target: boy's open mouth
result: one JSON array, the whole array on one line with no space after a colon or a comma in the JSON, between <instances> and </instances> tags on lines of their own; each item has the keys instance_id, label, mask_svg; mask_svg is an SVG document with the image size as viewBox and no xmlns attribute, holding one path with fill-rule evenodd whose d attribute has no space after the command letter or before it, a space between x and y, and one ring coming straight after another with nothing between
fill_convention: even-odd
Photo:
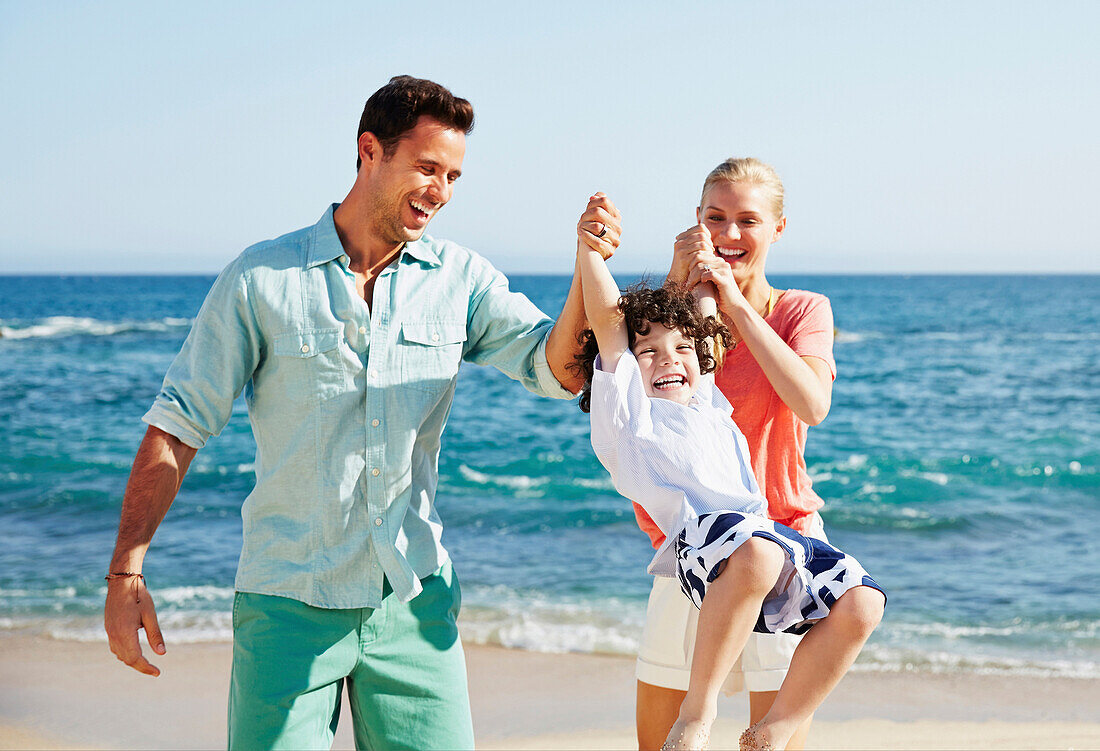
<instances>
[{"instance_id":1,"label":"boy's open mouth","mask_svg":"<svg viewBox=\"0 0 1100 751\"><path fill-rule=\"evenodd\" d=\"M667 390L677 388L686 384L686 378L682 375L670 375L659 378L653 382L653 388L658 391L663 390Z\"/></svg>"},{"instance_id":2,"label":"boy's open mouth","mask_svg":"<svg viewBox=\"0 0 1100 751\"><path fill-rule=\"evenodd\" d=\"M720 256L728 258L739 258L745 255L747 251L742 249L722 248L715 248L716 253Z\"/></svg>"}]
</instances>

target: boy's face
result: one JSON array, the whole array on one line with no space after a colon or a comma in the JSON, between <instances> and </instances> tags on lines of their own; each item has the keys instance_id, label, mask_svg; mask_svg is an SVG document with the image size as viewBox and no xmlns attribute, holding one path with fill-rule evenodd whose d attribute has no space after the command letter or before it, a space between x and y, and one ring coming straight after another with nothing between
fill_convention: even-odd
<instances>
[{"instance_id":1,"label":"boy's face","mask_svg":"<svg viewBox=\"0 0 1100 751\"><path fill-rule=\"evenodd\" d=\"M648 334L637 336L631 349L638 361L647 396L668 399L686 406L697 389L700 377L700 368L694 341L678 329L672 329L657 323L652 323Z\"/></svg>"}]
</instances>

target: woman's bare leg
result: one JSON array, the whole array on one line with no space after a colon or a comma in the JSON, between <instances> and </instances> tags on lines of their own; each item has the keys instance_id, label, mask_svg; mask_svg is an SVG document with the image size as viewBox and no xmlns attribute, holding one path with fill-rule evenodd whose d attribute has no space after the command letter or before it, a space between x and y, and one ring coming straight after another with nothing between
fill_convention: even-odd
<instances>
[{"instance_id":1,"label":"woman's bare leg","mask_svg":"<svg viewBox=\"0 0 1100 751\"><path fill-rule=\"evenodd\" d=\"M680 706L687 691L658 686L637 680L636 715L636 725L638 748L642 751L657 751L667 736L679 714ZM778 691L749 692L750 726L762 720L770 709ZM812 722L812 715L796 731L786 746L786 751L803 751Z\"/></svg>"},{"instance_id":2,"label":"woman's bare leg","mask_svg":"<svg viewBox=\"0 0 1100 751\"><path fill-rule=\"evenodd\" d=\"M872 587L860 586L847 591L835 602L828 616L814 625L804 637L794 653L789 671L769 711L755 730L758 738L776 748L783 748L800 726L808 720L848 670L867 639L881 619L885 603L884 595Z\"/></svg>"},{"instance_id":3,"label":"woman's bare leg","mask_svg":"<svg viewBox=\"0 0 1100 751\"><path fill-rule=\"evenodd\" d=\"M762 720L768 713L779 691L749 692L750 719L749 724L754 725ZM785 751L803 751L813 719L812 713L809 718L799 726L785 747Z\"/></svg>"},{"instance_id":4,"label":"woman's bare leg","mask_svg":"<svg viewBox=\"0 0 1100 751\"><path fill-rule=\"evenodd\" d=\"M776 542L763 538L753 537L742 545L730 556L723 571L708 587L699 616L688 691L681 705L677 720L668 736L672 748L698 748L700 738L706 737L717 714L717 699L721 686L748 639L758 619L764 597L771 591L782 569L785 555Z\"/></svg>"},{"instance_id":5,"label":"woman's bare leg","mask_svg":"<svg viewBox=\"0 0 1100 751\"><path fill-rule=\"evenodd\" d=\"M636 713L636 722L638 745L640 751L657 751L667 736L678 716L681 703L686 695L686 691L658 686L638 681L637 686Z\"/></svg>"}]
</instances>

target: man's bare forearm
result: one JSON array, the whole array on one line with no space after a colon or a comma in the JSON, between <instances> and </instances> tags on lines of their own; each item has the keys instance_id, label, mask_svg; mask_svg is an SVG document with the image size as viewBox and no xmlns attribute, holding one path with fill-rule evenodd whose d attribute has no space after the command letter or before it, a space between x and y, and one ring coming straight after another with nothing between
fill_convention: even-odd
<instances>
[{"instance_id":1,"label":"man's bare forearm","mask_svg":"<svg viewBox=\"0 0 1100 751\"><path fill-rule=\"evenodd\" d=\"M124 496L117 539L109 570L140 573L143 560L152 538L174 499L186 472L197 450L184 444L178 438L151 426L147 431L135 458Z\"/></svg>"},{"instance_id":2,"label":"man's bare forearm","mask_svg":"<svg viewBox=\"0 0 1100 751\"><path fill-rule=\"evenodd\" d=\"M584 377L569 368L576 354L580 351L579 336L586 326L584 307L579 275L575 270L569 292L561 312L548 338L546 350L546 357L551 370L563 388L577 394L584 385Z\"/></svg>"}]
</instances>

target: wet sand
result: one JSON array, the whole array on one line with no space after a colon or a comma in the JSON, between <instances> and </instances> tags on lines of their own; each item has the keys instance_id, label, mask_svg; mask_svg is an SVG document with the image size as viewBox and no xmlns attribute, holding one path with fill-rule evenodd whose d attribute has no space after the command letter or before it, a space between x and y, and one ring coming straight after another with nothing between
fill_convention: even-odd
<instances>
[{"instance_id":1,"label":"wet sand","mask_svg":"<svg viewBox=\"0 0 1100 751\"><path fill-rule=\"evenodd\" d=\"M36 637L0 637L0 748L148 748L152 749L223 748L231 647L227 644L170 644L167 656L152 660L164 671L158 679L139 675L115 660L103 643L60 642ZM852 672L819 712L807 746L812 749L945 749L949 748L1100 749L1100 682L1080 679L995 676ZM475 728L479 749L634 749L634 664L630 658L592 655L554 655L468 645L467 654ZM748 716L744 694L724 699L711 748L733 748ZM333 748L351 749L350 715L345 711Z\"/></svg>"}]
</instances>

